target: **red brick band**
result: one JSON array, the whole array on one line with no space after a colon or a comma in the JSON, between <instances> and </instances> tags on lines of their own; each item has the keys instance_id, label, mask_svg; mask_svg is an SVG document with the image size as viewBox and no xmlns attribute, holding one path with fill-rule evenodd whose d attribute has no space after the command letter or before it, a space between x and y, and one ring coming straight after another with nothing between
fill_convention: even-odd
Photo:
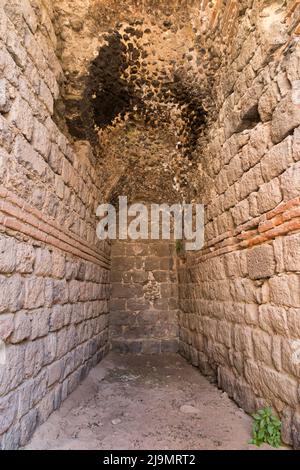
<instances>
[{"instance_id":1,"label":"red brick band","mask_svg":"<svg viewBox=\"0 0 300 470\"><path fill-rule=\"evenodd\" d=\"M30 237L86 260L99 265L108 269L110 265L110 261L104 252L100 253L95 247L90 247L87 242L68 230L64 229L53 219L47 217L37 209L31 206L26 202L0 185L0 225L6 228L26 235Z\"/></svg>"},{"instance_id":2,"label":"red brick band","mask_svg":"<svg viewBox=\"0 0 300 470\"><path fill-rule=\"evenodd\" d=\"M233 231L229 231L222 235L212 240L206 244L204 249L195 257L191 257L191 263L198 263L224 254L258 245L288 234L300 230L300 196L287 202L281 204L275 209L240 226Z\"/></svg>"}]
</instances>

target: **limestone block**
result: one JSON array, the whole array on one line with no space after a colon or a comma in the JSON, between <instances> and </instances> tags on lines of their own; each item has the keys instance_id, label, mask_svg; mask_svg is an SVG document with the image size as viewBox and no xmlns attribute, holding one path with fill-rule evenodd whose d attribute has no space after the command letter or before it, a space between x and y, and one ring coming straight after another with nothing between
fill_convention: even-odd
<instances>
[{"instance_id":1,"label":"limestone block","mask_svg":"<svg viewBox=\"0 0 300 470\"><path fill-rule=\"evenodd\" d=\"M282 374L270 369L262 368L262 378L264 382L276 397L282 400L289 405L294 407L298 402L297 385L297 381L291 378L287 375Z\"/></svg>"},{"instance_id":2,"label":"limestone block","mask_svg":"<svg viewBox=\"0 0 300 470\"><path fill-rule=\"evenodd\" d=\"M62 200L64 197L64 184L63 180L59 175L55 175L55 192L58 197Z\"/></svg>"},{"instance_id":3,"label":"limestone block","mask_svg":"<svg viewBox=\"0 0 300 470\"><path fill-rule=\"evenodd\" d=\"M62 165L64 157L58 146L54 143L52 143L50 152L48 160L51 167L54 172L60 175L61 175L62 171Z\"/></svg>"},{"instance_id":4,"label":"limestone block","mask_svg":"<svg viewBox=\"0 0 300 470\"><path fill-rule=\"evenodd\" d=\"M270 366L274 365L273 364L272 357L272 337L267 334L261 331L253 331L252 335L253 337L253 345L254 353L256 360L264 363Z\"/></svg>"},{"instance_id":5,"label":"limestone block","mask_svg":"<svg viewBox=\"0 0 300 470\"><path fill-rule=\"evenodd\" d=\"M23 243L19 243L18 245L17 243L16 262L16 271L22 274L29 274L33 272L33 267L35 260L35 253L34 249L31 245Z\"/></svg>"},{"instance_id":6,"label":"limestone block","mask_svg":"<svg viewBox=\"0 0 300 470\"><path fill-rule=\"evenodd\" d=\"M21 432L20 443L21 446L26 444L29 441L33 434L38 424L38 414L36 409L32 409L34 410L29 411L29 413L23 417L20 424L21 428Z\"/></svg>"},{"instance_id":7,"label":"limestone block","mask_svg":"<svg viewBox=\"0 0 300 470\"><path fill-rule=\"evenodd\" d=\"M21 310L24 304L24 280L18 275L8 278L0 277L0 313L8 311L9 312L15 312Z\"/></svg>"},{"instance_id":8,"label":"limestone block","mask_svg":"<svg viewBox=\"0 0 300 470\"><path fill-rule=\"evenodd\" d=\"M0 113L7 113L10 109L10 105L11 107L9 92L8 88L8 84L6 80L4 79L0 79Z\"/></svg>"},{"instance_id":9,"label":"limestone block","mask_svg":"<svg viewBox=\"0 0 300 470\"><path fill-rule=\"evenodd\" d=\"M292 440L295 450L300 450L300 412L299 414L298 412L294 414L292 422Z\"/></svg>"},{"instance_id":10,"label":"limestone block","mask_svg":"<svg viewBox=\"0 0 300 470\"><path fill-rule=\"evenodd\" d=\"M247 258L249 277L252 279L262 279L270 277L275 273L275 263L273 246L265 244L248 250L247 254Z\"/></svg>"},{"instance_id":11,"label":"limestone block","mask_svg":"<svg viewBox=\"0 0 300 470\"><path fill-rule=\"evenodd\" d=\"M42 100L46 107L51 116L52 115L54 110L54 100L51 92L46 84L43 80L41 80L40 85L40 99Z\"/></svg>"},{"instance_id":12,"label":"limestone block","mask_svg":"<svg viewBox=\"0 0 300 470\"><path fill-rule=\"evenodd\" d=\"M281 355L281 343L282 339L281 336L273 336L272 339L272 358L275 369L279 372L283 371L282 370Z\"/></svg>"},{"instance_id":13,"label":"limestone block","mask_svg":"<svg viewBox=\"0 0 300 470\"><path fill-rule=\"evenodd\" d=\"M250 326L253 325L257 325L258 323L258 305L256 304L246 304L245 307L245 320L246 324Z\"/></svg>"},{"instance_id":14,"label":"limestone block","mask_svg":"<svg viewBox=\"0 0 300 470\"><path fill-rule=\"evenodd\" d=\"M273 209L278 205L279 205L282 200L282 195L280 187L280 182L278 178L275 179L269 182L262 185L259 190L257 197L257 205L259 213L262 214Z\"/></svg>"},{"instance_id":15,"label":"limestone block","mask_svg":"<svg viewBox=\"0 0 300 470\"><path fill-rule=\"evenodd\" d=\"M1 48L0 53L0 69L3 73L3 75L8 81L9 82L15 86L18 87L18 82L20 75L20 70L7 50L3 48Z\"/></svg>"},{"instance_id":16,"label":"limestone block","mask_svg":"<svg viewBox=\"0 0 300 470\"><path fill-rule=\"evenodd\" d=\"M16 254L17 244L15 240L0 236L0 273L8 274L13 272L15 270L16 264Z\"/></svg>"},{"instance_id":17,"label":"limestone block","mask_svg":"<svg viewBox=\"0 0 300 470\"><path fill-rule=\"evenodd\" d=\"M68 301L69 295L67 282L64 280L53 280L53 303L56 304L66 304Z\"/></svg>"},{"instance_id":18,"label":"limestone block","mask_svg":"<svg viewBox=\"0 0 300 470\"><path fill-rule=\"evenodd\" d=\"M282 439L283 442L289 445L293 445L292 434L292 425L293 411L291 408L287 407L282 411L281 417L282 427L281 431Z\"/></svg>"},{"instance_id":19,"label":"limestone block","mask_svg":"<svg viewBox=\"0 0 300 470\"><path fill-rule=\"evenodd\" d=\"M5 341L9 338L12 333L14 329L14 315L12 314L2 314L0 317L0 340Z\"/></svg>"},{"instance_id":20,"label":"limestone block","mask_svg":"<svg viewBox=\"0 0 300 470\"><path fill-rule=\"evenodd\" d=\"M43 158L47 161L49 156L51 145L50 136L49 136L47 128L36 119L34 119L33 130L33 134L32 143L35 150L42 155Z\"/></svg>"},{"instance_id":21,"label":"limestone block","mask_svg":"<svg viewBox=\"0 0 300 470\"><path fill-rule=\"evenodd\" d=\"M272 147L269 151L263 158L261 162L261 166L263 178L267 182L278 176L285 171L288 167L293 161L292 156L292 139L293 138L289 137L282 142Z\"/></svg>"},{"instance_id":22,"label":"limestone block","mask_svg":"<svg viewBox=\"0 0 300 470\"><path fill-rule=\"evenodd\" d=\"M40 338L47 335L49 331L49 329L50 309L45 308L34 311L33 310L30 314L31 324L31 335L30 339L33 340Z\"/></svg>"},{"instance_id":23,"label":"limestone block","mask_svg":"<svg viewBox=\"0 0 300 470\"><path fill-rule=\"evenodd\" d=\"M72 306L72 310L70 316L70 317L72 321L75 325L84 321L85 317L85 312L84 305L81 303L77 303ZM64 323L67 324L67 322Z\"/></svg>"},{"instance_id":24,"label":"limestone block","mask_svg":"<svg viewBox=\"0 0 300 470\"><path fill-rule=\"evenodd\" d=\"M25 343L25 347L24 368L25 376L26 378L35 377L39 374L44 364L44 343L42 338L38 340Z\"/></svg>"},{"instance_id":25,"label":"limestone block","mask_svg":"<svg viewBox=\"0 0 300 470\"><path fill-rule=\"evenodd\" d=\"M295 129L293 139L293 158L296 162L300 160L300 128L296 128L298 129ZM1 120L0 122L0 127L1 125Z\"/></svg>"},{"instance_id":26,"label":"limestone block","mask_svg":"<svg viewBox=\"0 0 300 470\"><path fill-rule=\"evenodd\" d=\"M0 5L0 39L4 41L5 41L7 32L7 17L4 10L2 5Z\"/></svg>"},{"instance_id":27,"label":"limestone block","mask_svg":"<svg viewBox=\"0 0 300 470\"><path fill-rule=\"evenodd\" d=\"M270 296L271 301L276 305L282 306L293 307L300 307L300 275L290 275L284 274L271 278L269 282Z\"/></svg>"},{"instance_id":28,"label":"limestone block","mask_svg":"<svg viewBox=\"0 0 300 470\"><path fill-rule=\"evenodd\" d=\"M18 95L15 99L12 105L8 115L8 121L16 126L24 135L29 142L31 140L33 131L33 113L27 102Z\"/></svg>"},{"instance_id":29,"label":"limestone block","mask_svg":"<svg viewBox=\"0 0 300 470\"><path fill-rule=\"evenodd\" d=\"M237 226L241 225L246 222L250 219L250 207L249 202L246 198L244 201L242 201L235 206L232 210L232 214L235 225Z\"/></svg>"},{"instance_id":30,"label":"limestone block","mask_svg":"<svg viewBox=\"0 0 300 470\"><path fill-rule=\"evenodd\" d=\"M9 392L17 387L21 384L24 378L24 347L21 345L12 345L8 344L6 348L6 356L7 360L5 365L1 366L0 371L0 397L9 393Z\"/></svg>"},{"instance_id":31,"label":"limestone block","mask_svg":"<svg viewBox=\"0 0 300 470\"><path fill-rule=\"evenodd\" d=\"M16 31L12 26L10 23L8 26L6 39L6 43L7 49L11 55L17 66L24 70L26 63L27 55L25 50L23 47Z\"/></svg>"},{"instance_id":32,"label":"limestone block","mask_svg":"<svg viewBox=\"0 0 300 470\"><path fill-rule=\"evenodd\" d=\"M273 82L262 95L259 100L258 107L258 111L261 119L264 123L272 120L273 113L280 99L280 96L277 85Z\"/></svg>"},{"instance_id":33,"label":"limestone block","mask_svg":"<svg viewBox=\"0 0 300 470\"><path fill-rule=\"evenodd\" d=\"M263 177L262 179L261 169L260 165L256 165L255 167L251 168L248 172L244 174L241 180L241 186L240 195L242 200L246 198L247 196L253 192L258 190L263 183Z\"/></svg>"},{"instance_id":34,"label":"limestone block","mask_svg":"<svg viewBox=\"0 0 300 470\"><path fill-rule=\"evenodd\" d=\"M24 46L30 56L35 64L38 70L42 72L46 69L47 64L44 56L40 47L39 46L37 41L34 36L28 28L25 32L24 42Z\"/></svg>"},{"instance_id":35,"label":"limestone block","mask_svg":"<svg viewBox=\"0 0 300 470\"><path fill-rule=\"evenodd\" d=\"M273 114L272 121L272 127L271 134L273 142L276 143L280 142L296 128L300 125L300 106L292 98L292 91L286 97L282 99L276 108Z\"/></svg>"},{"instance_id":36,"label":"limestone block","mask_svg":"<svg viewBox=\"0 0 300 470\"><path fill-rule=\"evenodd\" d=\"M285 266L287 271L295 271L299 272L300 270L300 233L293 235L285 237L283 242L284 250L284 260Z\"/></svg>"},{"instance_id":37,"label":"limestone block","mask_svg":"<svg viewBox=\"0 0 300 470\"><path fill-rule=\"evenodd\" d=\"M15 314L14 325L14 330L10 340L13 343L19 343L29 338L31 334L31 321L30 316L26 314L27 313L20 311L22 312L18 312Z\"/></svg>"},{"instance_id":38,"label":"limestone block","mask_svg":"<svg viewBox=\"0 0 300 470\"><path fill-rule=\"evenodd\" d=\"M66 267L65 258L63 254L57 251L54 251L52 255L53 271L52 273L54 278L63 279L65 275L65 271Z\"/></svg>"},{"instance_id":39,"label":"limestone block","mask_svg":"<svg viewBox=\"0 0 300 470\"><path fill-rule=\"evenodd\" d=\"M36 251L35 270L35 274L39 276L51 276L52 272L52 259L50 251L47 249L42 248L38 248Z\"/></svg>"},{"instance_id":40,"label":"limestone block","mask_svg":"<svg viewBox=\"0 0 300 470\"><path fill-rule=\"evenodd\" d=\"M1 415L0 426L0 435L1 435L8 430L13 423L17 413L18 407L18 394L14 392L15 393L12 393L8 396L4 397L0 397L0 411Z\"/></svg>"},{"instance_id":41,"label":"limestone block","mask_svg":"<svg viewBox=\"0 0 300 470\"><path fill-rule=\"evenodd\" d=\"M275 333L287 337L289 333L288 329L287 316L286 310L282 307L270 305L269 304L259 306L259 324L262 329L272 335Z\"/></svg>"},{"instance_id":42,"label":"limestone block","mask_svg":"<svg viewBox=\"0 0 300 470\"><path fill-rule=\"evenodd\" d=\"M23 165L30 170L36 172L40 177L44 177L48 172L48 168L42 157L36 152L33 149L26 141L25 139L18 135L15 142L14 150L14 154L19 163Z\"/></svg>"},{"instance_id":43,"label":"limestone block","mask_svg":"<svg viewBox=\"0 0 300 470\"><path fill-rule=\"evenodd\" d=\"M300 162L297 162L289 168L282 174L280 178L281 188L283 193L283 197L285 201L299 197L300 193Z\"/></svg>"},{"instance_id":44,"label":"limestone block","mask_svg":"<svg viewBox=\"0 0 300 470\"><path fill-rule=\"evenodd\" d=\"M44 351L44 365L48 365L54 361L56 357L57 353L57 337L56 333L50 333L43 339Z\"/></svg>"},{"instance_id":45,"label":"limestone block","mask_svg":"<svg viewBox=\"0 0 300 470\"><path fill-rule=\"evenodd\" d=\"M80 296L80 282L76 280L72 280L68 283L69 291L69 299L71 303L77 302L79 300Z\"/></svg>"},{"instance_id":46,"label":"limestone block","mask_svg":"<svg viewBox=\"0 0 300 470\"><path fill-rule=\"evenodd\" d=\"M287 310L287 322L289 330L290 336L294 337L295 338L299 338L300 336L300 308L296 309L297 308L292 308Z\"/></svg>"},{"instance_id":47,"label":"limestone block","mask_svg":"<svg viewBox=\"0 0 300 470\"><path fill-rule=\"evenodd\" d=\"M38 278L29 278L25 280L25 298L24 307L27 309L35 309L44 306L45 302L45 283L44 279Z\"/></svg>"},{"instance_id":48,"label":"limestone block","mask_svg":"<svg viewBox=\"0 0 300 470\"><path fill-rule=\"evenodd\" d=\"M54 410L55 409L54 405L55 397L55 393L52 389L39 403L37 407L38 417L38 425L42 424L48 419L50 415Z\"/></svg>"},{"instance_id":49,"label":"limestone block","mask_svg":"<svg viewBox=\"0 0 300 470\"><path fill-rule=\"evenodd\" d=\"M241 352L246 356L244 357L252 358L254 353L253 350L253 342L252 333L253 333L252 329L248 327L244 327L240 325L235 325L234 332L234 349L237 351Z\"/></svg>"}]
</instances>

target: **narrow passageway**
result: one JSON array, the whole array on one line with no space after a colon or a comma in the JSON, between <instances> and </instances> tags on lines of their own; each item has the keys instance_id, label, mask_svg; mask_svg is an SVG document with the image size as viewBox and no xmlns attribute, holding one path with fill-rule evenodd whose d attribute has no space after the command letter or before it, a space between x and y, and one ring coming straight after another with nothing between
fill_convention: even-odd
<instances>
[{"instance_id":1,"label":"narrow passageway","mask_svg":"<svg viewBox=\"0 0 300 470\"><path fill-rule=\"evenodd\" d=\"M249 443L252 420L228 398L227 394L219 390L177 354L153 355L122 355L115 353L110 353L79 387L36 433L26 449L44 450L51 449L72 450L76 449L135 450L159 449L163 450L174 449L179 450L200 449L254 449Z\"/></svg>"},{"instance_id":2,"label":"narrow passageway","mask_svg":"<svg viewBox=\"0 0 300 470\"><path fill-rule=\"evenodd\" d=\"M264 428L263 442L300 447L300 0L0 0L0 449L249 449L254 412ZM252 436L260 443L259 431Z\"/></svg>"}]
</instances>

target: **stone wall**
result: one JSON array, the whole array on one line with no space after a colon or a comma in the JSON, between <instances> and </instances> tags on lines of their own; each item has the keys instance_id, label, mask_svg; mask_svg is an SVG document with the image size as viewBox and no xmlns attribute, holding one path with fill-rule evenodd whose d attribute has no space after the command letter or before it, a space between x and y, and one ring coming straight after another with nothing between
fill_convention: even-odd
<instances>
[{"instance_id":1,"label":"stone wall","mask_svg":"<svg viewBox=\"0 0 300 470\"><path fill-rule=\"evenodd\" d=\"M99 173L89 146L86 142L77 142L75 146L62 134L53 121L53 109L64 75L55 53L57 43L53 22L52 1L0 0L0 315L1 363L6 358L5 364L0 364L0 448L14 449L27 442L37 425L45 421L52 411L56 409L108 350L108 314L110 246L97 240L95 210L99 202Z\"/></svg>"},{"instance_id":2,"label":"stone wall","mask_svg":"<svg viewBox=\"0 0 300 470\"><path fill-rule=\"evenodd\" d=\"M112 348L122 353L140 353L151 354L178 351L178 295L175 253L175 244L167 241L119 241L112 244L112 296L110 304L111 315L110 319Z\"/></svg>"},{"instance_id":3,"label":"stone wall","mask_svg":"<svg viewBox=\"0 0 300 470\"><path fill-rule=\"evenodd\" d=\"M207 18L206 44L220 53L213 91L217 110L216 117L210 121L208 139L201 149L203 184L199 199L206 204L206 245L201 252L189 257L186 264L179 268L180 318L180 352L203 372L217 378L219 386L238 402L245 410L250 412L269 404L277 411L283 421L283 441L300 449L300 368L299 363L300 307L300 168L299 164L300 118L299 81L300 77L299 2L230 2L217 2L214 8L206 7L207 2L203 2L203 11Z\"/></svg>"}]
</instances>

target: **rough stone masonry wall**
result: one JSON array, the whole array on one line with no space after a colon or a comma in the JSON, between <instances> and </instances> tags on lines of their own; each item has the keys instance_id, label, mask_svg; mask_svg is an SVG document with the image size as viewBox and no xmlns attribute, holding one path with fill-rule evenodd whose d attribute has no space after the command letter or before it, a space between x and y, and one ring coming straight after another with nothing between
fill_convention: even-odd
<instances>
[{"instance_id":1,"label":"rough stone masonry wall","mask_svg":"<svg viewBox=\"0 0 300 470\"><path fill-rule=\"evenodd\" d=\"M207 185L200 196L206 205L206 244L203 250L190 258L179 270L181 307L180 322L180 347L182 354L203 372L217 377L218 384L246 410L250 412L269 404L279 413L283 424L282 438L286 442L300 449L300 366L295 363L299 352L300 326L300 106L298 92L300 75L299 20L299 2L231 2L222 10L220 1L208 15L207 45L215 44L216 49L223 51L224 58L216 75L214 92L219 109L217 119L211 124L208 144L202 149L204 170L207 178Z\"/></svg>"},{"instance_id":2,"label":"rough stone masonry wall","mask_svg":"<svg viewBox=\"0 0 300 470\"><path fill-rule=\"evenodd\" d=\"M178 351L178 293L174 243L167 241L119 241L112 244L112 296L110 304L111 315L110 320L110 331L112 348L123 353L138 353L151 354Z\"/></svg>"},{"instance_id":3,"label":"rough stone masonry wall","mask_svg":"<svg viewBox=\"0 0 300 470\"><path fill-rule=\"evenodd\" d=\"M103 356L108 347L109 247L96 240L95 208L99 203L98 173L88 144L80 141L73 147L52 121L54 101L57 97L63 73L55 54L57 43L52 23L53 15L50 1L28 0L0 0L0 341L5 344L6 362L0 365L0 448L14 449L25 444L38 424L42 424Z\"/></svg>"}]
</instances>

